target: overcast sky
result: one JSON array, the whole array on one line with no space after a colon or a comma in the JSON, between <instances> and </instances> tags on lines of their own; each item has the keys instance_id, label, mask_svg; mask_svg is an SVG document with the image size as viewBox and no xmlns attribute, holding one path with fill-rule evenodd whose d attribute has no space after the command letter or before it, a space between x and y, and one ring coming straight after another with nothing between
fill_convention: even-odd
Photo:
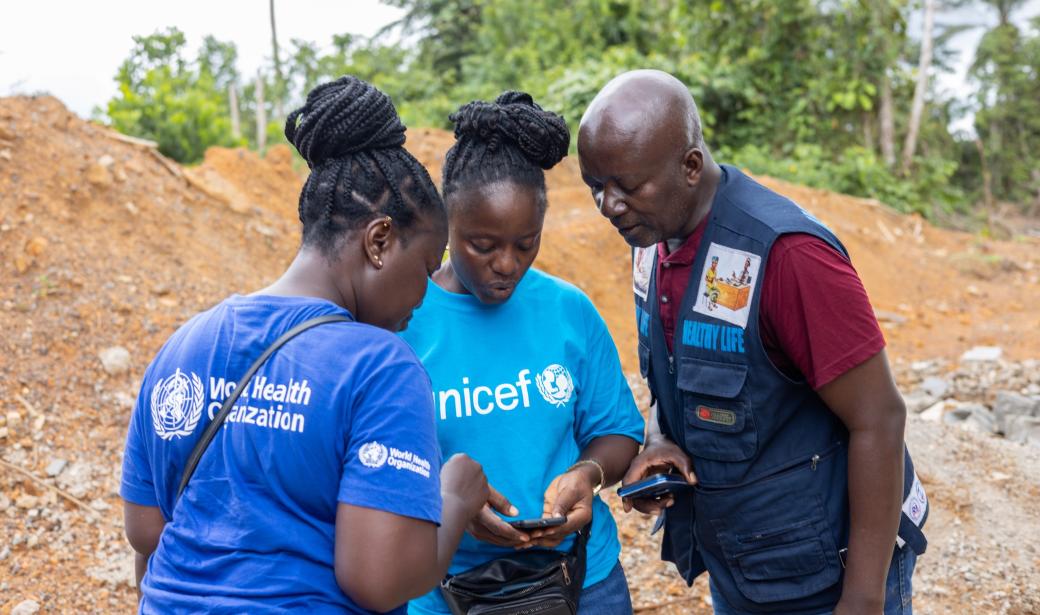
<instances>
[{"instance_id":1,"label":"overcast sky","mask_svg":"<svg viewBox=\"0 0 1040 615\"><path fill-rule=\"evenodd\" d=\"M241 74L253 74L271 52L271 35L267 0L0 0L0 95L46 91L57 96L76 113L87 117L95 106L101 106L116 93L114 74L133 46L131 37L174 26L185 32L192 54L207 34L237 44ZM279 43L287 50L291 39L298 38L329 46L332 35L346 32L369 35L396 19L404 12L373 0L275 0Z\"/></svg>"},{"instance_id":2,"label":"overcast sky","mask_svg":"<svg viewBox=\"0 0 1040 615\"><path fill-rule=\"evenodd\" d=\"M237 44L241 74L253 74L270 54L270 27L266 0L0 0L0 95L46 92L56 95L75 112L85 117L117 92L113 78L118 66L131 50L133 35L150 33L174 25L185 32L193 55L205 34ZM276 0L278 36L285 49L293 37L330 45L332 35L345 32L370 35L402 14L401 10L380 4L377 0ZM984 27L971 30L955 38L953 46L960 52L955 74L940 76L940 87L963 98L968 89L964 76ZM938 23L983 23L990 28L996 21L995 12L976 1L966 8L939 13ZM1040 14L1040 0L1029 0L1014 16L1016 22L1024 25L1030 17ZM914 37L920 36L920 19L914 19L909 26ZM971 128L970 116L954 123L955 128Z\"/></svg>"}]
</instances>

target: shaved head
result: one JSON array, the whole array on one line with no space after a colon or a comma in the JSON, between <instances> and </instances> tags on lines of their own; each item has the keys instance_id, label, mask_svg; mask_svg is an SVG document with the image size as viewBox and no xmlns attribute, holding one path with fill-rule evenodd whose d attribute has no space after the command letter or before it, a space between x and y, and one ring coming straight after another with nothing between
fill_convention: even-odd
<instances>
[{"instance_id":1,"label":"shaved head","mask_svg":"<svg viewBox=\"0 0 1040 615\"><path fill-rule=\"evenodd\" d=\"M584 131L594 138L605 128L610 132L637 141L666 139L675 143L684 149L691 147L704 147L700 118L695 102L687 87L674 76L660 70L634 70L620 75L608 82L590 103L581 120L579 134Z\"/></svg>"},{"instance_id":2,"label":"shaved head","mask_svg":"<svg viewBox=\"0 0 1040 615\"><path fill-rule=\"evenodd\" d=\"M583 180L589 186L601 214L609 220L631 246L646 247L659 242L687 237L708 212L721 172L704 143L699 113L688 88L672 75L657 70L637 70L622 74L610 81L591 102L580 123L577 146Z\"/></svg>"}]
</instances>

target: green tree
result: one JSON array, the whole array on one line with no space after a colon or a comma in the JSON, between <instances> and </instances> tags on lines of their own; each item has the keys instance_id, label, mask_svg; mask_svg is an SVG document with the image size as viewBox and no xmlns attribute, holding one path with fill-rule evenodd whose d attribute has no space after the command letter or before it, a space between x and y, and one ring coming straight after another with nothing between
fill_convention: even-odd
<instances>
[{"instance_id":1,"label":"green tree","mask_svg":"<svg viewBox=\"0 0 1040 615\"><path fill-rule=\"evenodd\" d=\"M1024 35L1010 19L1011 11L1024 2L1018 1L998 0L987 3L998 11L998 24L982 37L969 74L977 85L975 124L981 146L978 163L986 166L991 177L989 190L996 199L1031 205L1040 199L1040 176L1036 171L1040 164L1040 119L1036 110L1040 99L1040 34ZM1035 20L1035 26L1040 26L1040 20Z\"/></svg>"},{"instance_id":2,"label":"green tree","mask_svg":"<svg viewBox=\"0 0 1040 615\"><path fill-rule=\"evenodd\" d=\"M119 68L116 77L120 92L108 102L105 111L107 118L113 127L124 133L157 141L160 153L182 162L193 162L201 159L207 147L214 145L239 145L231 139L227 86L237 79L235 67L236 51L234 45L207 37L197 58L193 61L186 58L184 52L186 41L183 33L174 27L151 35L134 37L134 47Z\"/></svg>"}]
</instances>

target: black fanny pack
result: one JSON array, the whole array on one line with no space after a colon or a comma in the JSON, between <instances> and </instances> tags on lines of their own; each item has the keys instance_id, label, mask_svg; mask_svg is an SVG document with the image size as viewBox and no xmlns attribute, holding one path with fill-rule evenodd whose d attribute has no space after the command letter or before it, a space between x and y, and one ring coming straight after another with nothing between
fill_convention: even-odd
<instances>
[{"instance_id":1,"label":"black fanny pack","mask_svg":"<svg viewBox=\"0 0 1040 615\"><path fill-rule=\"evenodd\" d=\"M530 549L496 559L456 575L450 575L441 582L441 592L453 615L576 615L586 573L586 547L592 523L578 532L569 553L546 549Z\"/></svg>"}]
</instances>

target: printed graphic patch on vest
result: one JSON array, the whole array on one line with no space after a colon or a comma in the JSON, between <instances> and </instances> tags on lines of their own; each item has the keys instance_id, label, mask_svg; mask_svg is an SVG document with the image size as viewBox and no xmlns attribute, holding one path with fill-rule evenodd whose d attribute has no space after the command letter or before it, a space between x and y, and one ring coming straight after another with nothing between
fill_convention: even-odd
<instances>
[{"instance_id":1,"label":"printed graphic patch on vest","mask_svg":"<svg viewBox=\"0 0 1040 615\"><path fill-rule=\"evenodd\" d=\"M913 483L910 490L903 503L902 510L915 525L920 526L922 520L928 507L927 495L919 478L915 471Z\"/></svg>"},{"instance_id":2,"label":"printed graphic patch on vest","mask_svg":"<svg viewBox=\"0 0 1040 615\"><path fill-rule=\"evenodd\" d=\"M650 280L654 270L654 261L656 253L656 245L648 248L634 247L633 258L633 292L645 302L647 299Z\"/></svg>"},{"instance_id":3,"label":"printed graphic patch on vest","mask_svg":"<svg viewBox=\"0 0 1040 615\"><path fill-rule=\"evenodd\" d=\"M914 471L913 481L910 490L903 502L901 509L903 514L916 526L920 527L928 510L929 505L927 495L917 474ZM902 537L897 535L896 539L897 547L902 548L907 543Z\"/></svg>"},{"instance_id":4,"label":"printed graphic patch on vest","mask_svg":"<svg viewBox=\"0 0 1040 615\"><path fill-rule=\"evenodd\" d=\"M692 311L725 321L743 328L746 327L754 292L759 274L761 259L758 255L713 243L709 247L700 279L697 297Z\"/></svg>"},{"instance_id":5,"label":"printed graphic patch on vest","mask_svg":"<svg viewBox=\"0 0 1040 615\"><path fill-rule=\"evenodd\" d=\"M697 418L704 421L727 426L733 426L736 422L736 416L734 411L707 407L708 406L699 405L696 411Z\"/></svg>"}]
</instances>

